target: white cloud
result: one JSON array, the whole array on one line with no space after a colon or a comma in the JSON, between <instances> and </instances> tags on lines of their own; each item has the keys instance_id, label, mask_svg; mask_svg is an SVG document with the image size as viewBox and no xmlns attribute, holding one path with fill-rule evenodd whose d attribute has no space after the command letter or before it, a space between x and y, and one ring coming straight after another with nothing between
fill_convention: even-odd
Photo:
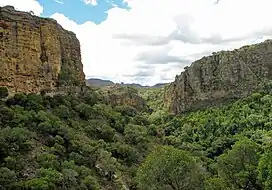
<instances>
[{"instance_id":1,"label":"white cloud","mask_svg":"<svg viewBox=\"0 0 272 190\"><path fill-rule=\"evenodd\" d=\"M215 51L238 48L243 45L259 42L272 37L272 24L270 20L272 13L270 10L272 5L272 0L166 0L123 0L128 4L131 9L129 11L115 7L109 10L107 19L98 25L92 22L87 22L80 25L61 14L57 13L51 16L55 19L67 29L75 32L81 43L82 59L86 76L107 78L118 82L122 81L127 82L138 82L151 85L160 82L166 82L174 80L175 75L180 73L183 69L183 67L188 65L188 60L194 60L210 54ZM92 3L95 1L85 0L85 3ZM22 2L17 0L12 0L15 2Z\"/></svg>"},{"instance_id":2,"label":"white cloud","mask_svg":"<svg viewBox=\"0 0 272 190\"><path fill-rule=\"evenodd\" d=\"M89 4L94 5L92 6L96 6L98 4L97 1L98 0L82 0L84 3L88 5Z\"/></svg>"},{"instance_id":3,"label":"white cloud","mask_svg":"<svg viewBox=\"0 0 272 190\"><path fill-rule=\"evenodd\" d=\"M59 4L64 4L64 2L60 0L55 0L53 1Z\"/></svg>"},{"instance_id":4,"label":"white cloud","mask_svg":"<svg viewBox=\"0 0 272 190\"><path fill-rule=\"evenodd\" d=\"M43 7L37 1L33 0L0 0L0 6L2 6L9 5L14 6L15 9L28 12L33 11L34 14L38 16L43 12Z\"/></svg>"},{"instance_id":5,"label":"white cloud","mask_svg":"<svg viewBox=\"0 0 272 190\"><path fill-rule=\"evenodd\" d=\"M270 20L272 13L270 9L272 2L271 0L204 0L170 0L166 1L150 0L125 0L132 9L129 11L115 7L108 11L108 19L98 25L89 22L79 25L60 14L54 14L52 17L59 21L64 27L75 32L81 42L82 48L82 57L84 65L84 69L87 76L104 76L115 81L136 82L141 82L145 84L151 84L173 80L176 74L178 74L189 64L188 60L194 60L210 54L215 51L238 48L243 45L252 43L272 37L272 24Z\"/></svg>"}]
</instances>

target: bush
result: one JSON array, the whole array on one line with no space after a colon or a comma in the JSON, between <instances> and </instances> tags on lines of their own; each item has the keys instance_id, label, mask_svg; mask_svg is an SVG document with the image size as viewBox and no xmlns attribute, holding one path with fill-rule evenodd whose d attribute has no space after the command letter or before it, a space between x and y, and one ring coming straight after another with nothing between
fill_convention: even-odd
<instances>
[{"instance_id":1,"label":"bush","mask_svg":"<svg viewBox=\"0 0 272 190\"><path fill-rule=\"evenodd\" d=\"M0 99L3 98L5 98L9 95L8 90L6 87L0 87Z\"/></svg>"},{"instance_id":2,"label":"bush","mask_svg":"<svg viewBox=\"0 0 272 190\"><path fill-rule=\"evenodd\" d=\"M15 172L5 167L1 167L0 170L0 189L11 189L14 184L17 180Z\"/></svg>"},{"instance_id":3,"label":"bush","mask_svg":"<svg viewBox=\"0 0 272 190\"><path fill-rule=\"evenodd\" d=\"M204 181L202 168L196 161L189 153L172 147L165 146L156 148L146 159L142 165L138 170L137 175L137 180L139 189L173 189L180 190L178 189L189 190L199 190L203 189L203 181Z\"/></svg>"}]
</instances>

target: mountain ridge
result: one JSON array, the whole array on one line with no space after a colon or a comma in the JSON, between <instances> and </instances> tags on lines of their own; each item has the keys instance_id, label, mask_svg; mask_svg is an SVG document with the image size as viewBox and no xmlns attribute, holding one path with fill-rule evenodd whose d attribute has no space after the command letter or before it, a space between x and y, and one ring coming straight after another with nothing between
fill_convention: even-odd
<instances>
[{"instance_id":1,"label":"mountain ridge","mask_svg":"<svg viewBox=\"0 0 272 190\"><path fill-rule=\"evenodd\" d=\"M148 87L155 88L159 88L164 86L170 83L158 83L152 86L143 85L136 83L122 83L124 82L118 83L114 83L113 81L109 80L102 79L96 78L88 78L90 79L86 79L86 84L93 87L102 87L116 85L125 86L129 86L139 88L150 88Z\"/></svg>"}]
</instances>

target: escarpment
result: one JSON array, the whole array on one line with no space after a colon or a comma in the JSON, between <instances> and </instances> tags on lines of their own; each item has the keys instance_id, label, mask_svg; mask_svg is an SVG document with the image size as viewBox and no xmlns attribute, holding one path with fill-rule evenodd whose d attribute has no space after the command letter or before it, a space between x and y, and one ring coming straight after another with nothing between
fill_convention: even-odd
<instances>
[{"instance_id":1,"label":"escarpment","mask_svg":"<svg viewBox=\"0 0 272 190\"><path fill-rule=\"evenodd\" d=\"M214 105L234 98L240 98L257 89L261 88L263 84L271 80L272 78L272 40L266 40L265 42L236 49L232 51L223 51L215 53L210 56L204 57L192 63L191 66L186 68L165 91L165 104L173 114L177 114L196 109L210 105Z\"/></svg>"},{"instance_id":2,"label":"escarpment","mask_svg":"<svg viewBox=\"0 0 272 190\"><path fill-rule=\"evenodd\" d=\"M0 86L6 86L12 92L32 92L36 93L44 89L50 89L63 86L85 85L85 78L81 61L80 44L74 33L64 30L55 20L47 18L41 18L26 12L15 11L10 5L5 7L0 7Z\"/></svg>"}]
</instances>

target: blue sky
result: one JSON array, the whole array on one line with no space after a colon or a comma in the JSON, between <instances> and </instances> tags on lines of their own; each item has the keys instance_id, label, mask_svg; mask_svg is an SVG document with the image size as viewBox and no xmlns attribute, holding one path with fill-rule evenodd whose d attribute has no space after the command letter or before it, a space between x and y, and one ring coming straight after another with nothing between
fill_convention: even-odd
<instances>
[{"instance_id":1,"label":"blue sky","mask_svg":"<svg viewBox=\"0 0 272 190\"><path fill-rule=\"evenodd\" d=\"M97 1L97 5L87 4L82 0L38 0L39 3L43 6L44 10L41 16L49 17L51 15L57 12L62 14L79 24L82 24L87 21L91 21L97 24L99 24L107 18L107 11L113 7L117 7L125 9L129 9L128 4L122 1L124 0L99 0Z\"/></svg>"}]
</instances>

